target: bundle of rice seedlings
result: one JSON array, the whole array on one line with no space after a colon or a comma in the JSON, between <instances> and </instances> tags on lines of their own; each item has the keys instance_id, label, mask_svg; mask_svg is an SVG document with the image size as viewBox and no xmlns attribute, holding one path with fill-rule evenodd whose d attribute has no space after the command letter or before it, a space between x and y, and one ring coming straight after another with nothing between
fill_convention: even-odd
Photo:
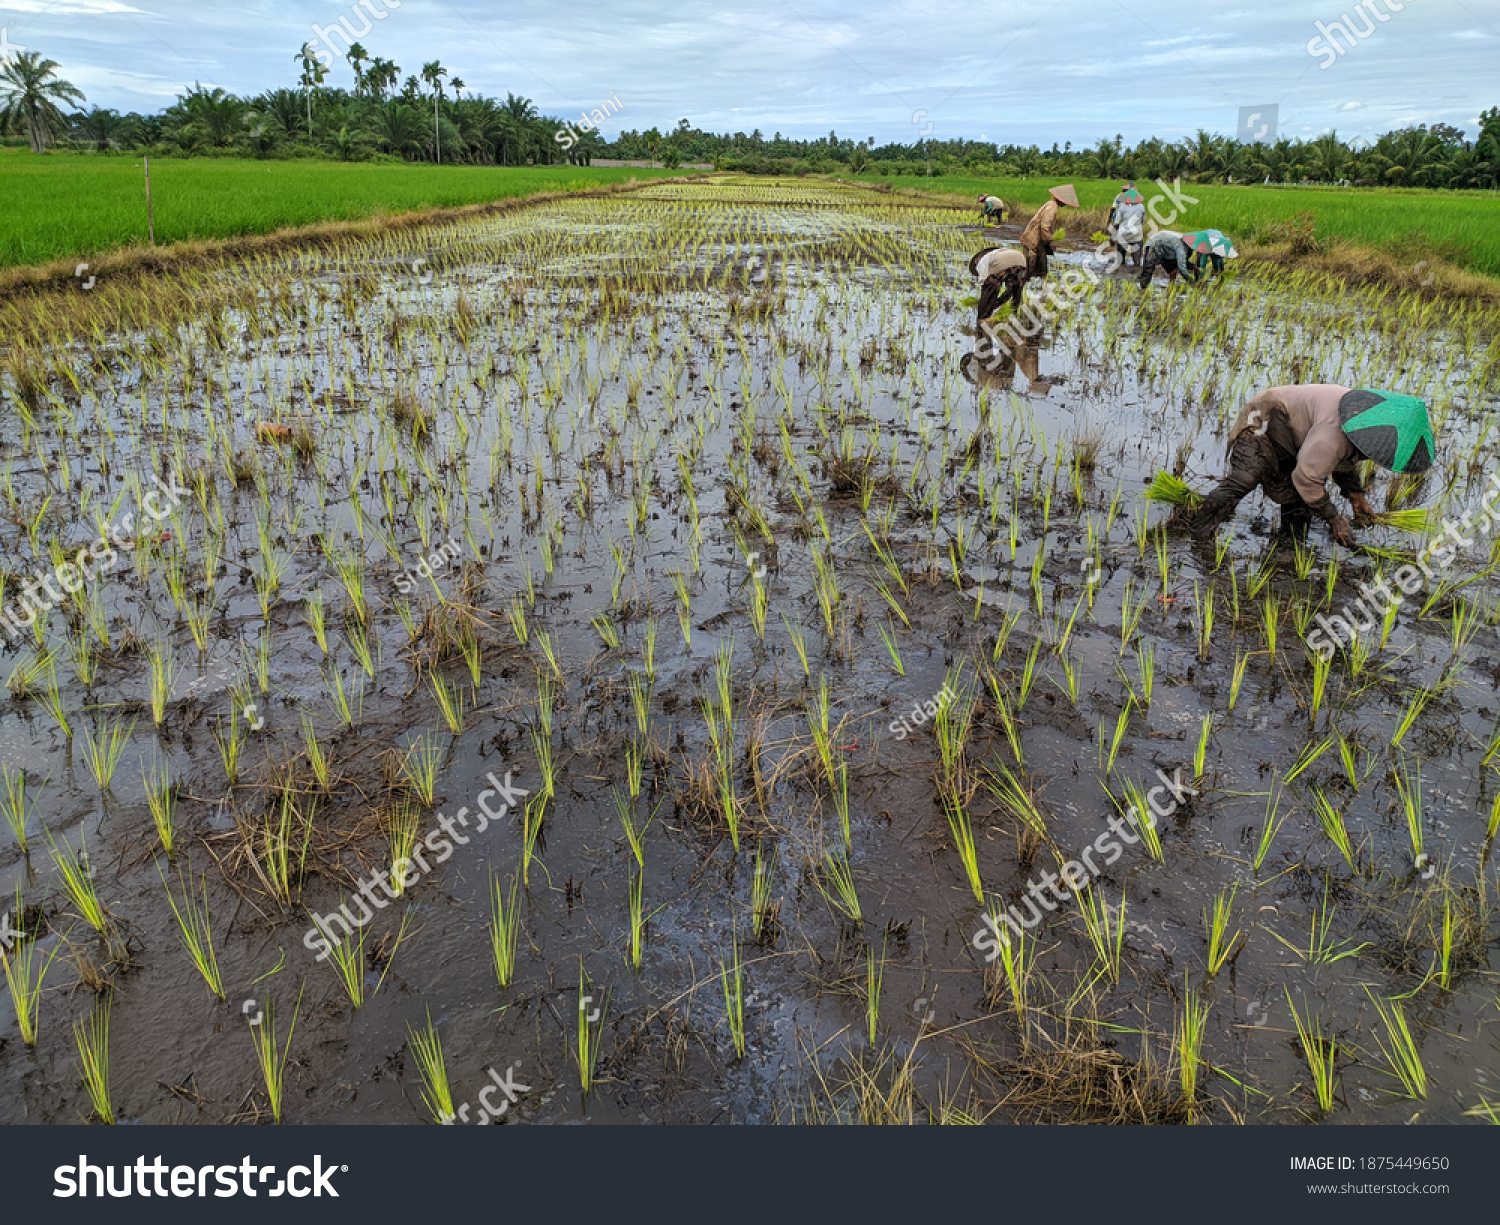
<instances>
[{"instance_id":1,"label":"bundle of rice seedlings","mask_svg":"<svg viewBox=\"0 0 1500 1225\"><path fill-rule=\"evenodd\" d=\"M1192 489L1181 479L1167 472L1158 471L1145 493L1147 500L1193 509L1202 503L1204 497Z\"/></svg>"},{"instance_id":2,"label":"bundle of rice seedlings","mask_svg":"<svg viewBox=\"0 0 1500 1225\"><path fill-rule=\"evenodd\" d=\"M1394 528L1400 531L1417 535L1431 534L1434 530L1430 511L1425 509L1406 509L1378 513L1373 516L1376 525Z\"/></svg>"}]
</instances>

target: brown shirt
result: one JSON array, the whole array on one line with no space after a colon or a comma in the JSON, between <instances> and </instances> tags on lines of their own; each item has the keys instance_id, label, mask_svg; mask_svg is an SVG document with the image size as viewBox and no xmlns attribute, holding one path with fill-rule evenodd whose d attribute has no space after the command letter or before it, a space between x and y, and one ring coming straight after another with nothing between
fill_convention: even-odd
<instances>
[{"instance_id":1,"label":"brown shirt","mask_svg":"<svg viewBox=\"0 0 1500 1225\"><path fill-rule=\"evenodd\" d=\"M1278 407L1284 412L1296 450L1296 465L1291 482L1302 500L1312 506L1327 501L1326 481L1332 476L1345 493L1359 490L1357 467L1359 453L1342 430L1338 405L1350 388L1332 383L1274 387L1249 400L1230 430L1230 445L1246 430L1267 433L1261 426L1274 424L1272 415Z\"/></svg>"},{"instance_id":2,"label":"brown shirt","mask_svg":"<svg viewBox=\"0 0 1500 1225\"><path fill-rule=\"evenodd\" d=\"M1051 243L1055 231L1057 214L1060 206L1055 199L1049 198L1033 215L1022 233L1020 241L1023 246L1034 250Z\"/></svg>"}]
</instances>

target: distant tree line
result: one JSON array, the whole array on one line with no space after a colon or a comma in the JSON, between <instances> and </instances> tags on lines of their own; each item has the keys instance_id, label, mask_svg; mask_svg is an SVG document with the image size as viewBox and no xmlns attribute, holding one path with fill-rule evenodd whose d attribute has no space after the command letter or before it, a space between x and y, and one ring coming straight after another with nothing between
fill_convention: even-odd
<instances>
[{"instance_id":1,"label":"distant tree line","mask_svg":"<svg viewBox=\"0 0 1500 1225\"><path fill-rule=\"evenodd\" d=\"M794 141L777 133L767 140L759 130L722 135L700 131L683 118L675 131L626 131L605 147L601 156L712 163L719 168L783 174L804 172L867 173L991 174L1004 177L1075 177L1150 180L1161 177L1200 182L1347 183L1352 185L1493 189L1500 185L1500 107L1482 113L1480 131L1469 141L1464 131L1442 123L1389 131L1374 141L1342 140L1333 132L1309 140L1283 139L1263 144L1246 143L1204 131L1175 142L1152 137L1128 148L1121 136L1101 140L1092 148L1020 146L962 139L876 145L873 137L860 142L830 132L828 137Z\"/></svg>"}]
</instances>

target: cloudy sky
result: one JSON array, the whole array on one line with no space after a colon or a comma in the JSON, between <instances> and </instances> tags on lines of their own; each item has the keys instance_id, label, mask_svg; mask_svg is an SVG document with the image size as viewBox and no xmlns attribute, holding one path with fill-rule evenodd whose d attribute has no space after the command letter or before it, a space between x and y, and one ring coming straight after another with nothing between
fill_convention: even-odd
<instances>
[{"instance_id":1,"label":"cloudy sky","mask_svg":"<svg viewBox=\"0 0 1500 1225\"><path fill-rule=\"evenodd\" d=\"M1106 136L1179 138L1201 128L1233 135L1241 108L1278 104L1281 133L1309 137L1333 128L1348 139L1420 122L1446 122L1474 133L1479 111L1500 104L1500 0L1366 0L1374 14L1344 0L1246 5L1152 0L997 0L963 4L933 0L506 0L364 0L365 10L334 0L0 0L0 39L54 58L94 106L157 111L195 81L245 95L297 82L296 48L345 19L373 54L394 59L407 74L435 57L478 93L524 93L547 115L597 107L612 91L623 104L620 128L673 127L681 117L709 130L857 137L907 141L929 129L935 138L969 136L1004 142L1089 145ZM1310 42L1346 13L1354 29L1339 53ZM329 80L348 86L353 76L340 57Z\"/></svg>"}]
</instances>

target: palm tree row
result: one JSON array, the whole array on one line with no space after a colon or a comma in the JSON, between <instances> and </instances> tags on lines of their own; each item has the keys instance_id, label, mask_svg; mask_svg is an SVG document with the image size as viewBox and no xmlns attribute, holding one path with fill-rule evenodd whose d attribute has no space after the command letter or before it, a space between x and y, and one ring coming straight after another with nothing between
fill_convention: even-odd
<instances>
[{"instance_id":1,"label":"palm tree row","mask_svg":"<svg viewBox=\"0 0 1500 1225\"><path fill-rule=\"evenodd\" d=\"M306 44L293 56L302 66L297 88L273 89L253 98L196 85L158 115L124 114L103 107L66 115L57 104L87 101L79 89L57 76L58 63L29 51L0 63L0 132L25 134L36 154L65 137L98 150L140 148L163 154L239 153L264 158L311 149L351 161L382 154L409 160L508 165L569 162L583 164L600 155L604 144L595 133L581 133L582 140L565 153L554 138L564 120L541 115L532 100L511 93L502 101L464 92L466 83L437 61L428 62L397 89L401 69L393 61L374 58L357 42L346 56L355 74L355 90L324 87L329 70Z\"/></svg>"},{"instance_id":2,"label":"palm tree row","mask_svg":"<svg viewBox=\"0 0 1500 1225\"><path fill-rule=\"evenodd\" d=\"M830 132L827 138L792 140L777 133L767 140L759 131L720 135L691 128L686 120L666 136L656 129L622 132L603 155L623 158L668 157L784 173L788 161L807 162L810 169L889 170L907 171L931 165L933 174L967 171L1006 176L1048 176L1134 179L1177 178L1199 182L1349 183L1358 185L1493 189L1500 186L1500 107L1483 112L1479 135L1470 142L1462 131L1441 123L1389 132L1372 142L1358 138L1344 142L1333 131L1310 140L1282 139L1266 144L1246 143L1203 131L1175 142L1153 137L1127 148L1122 137L1101 140L1091 149L1005 145L960 139L876 146L873 139L853 140Z\"/></svg>"}]
</instances>

